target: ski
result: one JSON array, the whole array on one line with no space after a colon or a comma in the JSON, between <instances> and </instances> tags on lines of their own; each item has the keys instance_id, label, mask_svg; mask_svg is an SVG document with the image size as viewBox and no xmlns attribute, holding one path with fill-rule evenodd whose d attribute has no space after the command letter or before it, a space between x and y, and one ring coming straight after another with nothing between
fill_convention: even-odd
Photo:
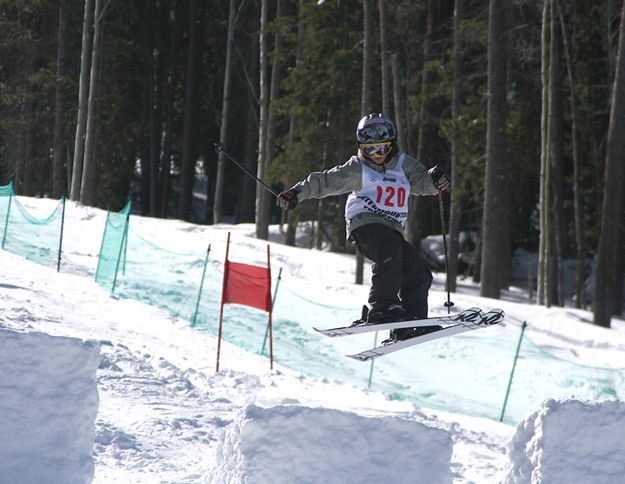
<instances>
[{"instance_id":1,"label":"ski","mask_svg":"<svg viewBox=\"0 0 625 484\"><path fill-rule=\"evenodd\" d=\"M375 324L367 324L365 321L359 320L348 326L325 329L312 328L316 331L326 336L331 337L345 336L369 332L414 327L419 327L452 324L470 324L480 320L482 313L479 308L472 308L452 315L432 317L418 320L411 320L391 322Z\"/></svg>"},{"instance_id":2,"label":"ski","mask_svg":"<svg viewBox=\"0 0 625 484\"><path fill-rule=\"evenodd\" d=\"M504 318L504 312L500 309L495 309L481 315L479 319L471 322L465 321L422 335L403 340L386 343L374 348L355 354L346 356L359 361L368 361L397 351L406 348L441 338L458 334L483 328L500 323Z\"/></svg>"}]
</instances>

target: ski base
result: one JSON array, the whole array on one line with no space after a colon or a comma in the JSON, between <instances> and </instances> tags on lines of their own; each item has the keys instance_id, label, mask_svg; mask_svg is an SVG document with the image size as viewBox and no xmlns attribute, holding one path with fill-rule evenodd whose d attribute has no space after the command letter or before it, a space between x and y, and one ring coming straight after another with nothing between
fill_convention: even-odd
<instances>
[{"instance_id":1,"label":"ski base","mask_svg":"<svg viewBox=\"0 0 625 484\"><path fill-rule=\"evenodd\" d=\"M500 309L495 309L482 314L479 319L472 321L459 321L455 324L429 333L402 340L390 342L368 350L355 354L346 356L359 361L368 361L400 350L406 348L445 337L476 330L497 324L503 321L504 317L504 311Z\"/></svg>"}]
</instances>

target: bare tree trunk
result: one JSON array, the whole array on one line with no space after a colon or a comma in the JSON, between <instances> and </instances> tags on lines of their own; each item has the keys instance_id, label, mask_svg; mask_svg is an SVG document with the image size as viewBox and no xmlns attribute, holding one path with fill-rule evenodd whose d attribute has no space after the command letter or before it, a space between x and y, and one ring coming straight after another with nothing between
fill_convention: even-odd
<instances>
[{"instance_id":1,"label":"bare tree trunk","mask_svg":"<svg viewBox=\"0 0 625 484\"><path fill-rule=\"evenodd\" d=\"M299 221L298 214L293 211L289 211L286 215L286 220L287 226L285 234L285 245L290 246L296 246L296 235L297 225Z\"/></svg>"},{"instance_id":2,"label":"bare tree trunk","mask_svg":"<svg viewBox=\"0 0 625 484\"><path fill-rule=\"evenodd\" d=\"M248 82L247 94L248 98L246 120L245 142L244 147L244 164L249 171L253 173L257 171L257 166L258 160L256 151L258 146L259 126L259 113L256 111L259 104L258 86L252 82ZM255 222L256 198L256 183L250 176L243 176L241 182L242 188L239 199L238 222ZM257 54L259 50L258 44L260 40L256 35L249 38L250 43L246 49L248 54L247 58L243 60L244 70L249 73L248 77L251 79L257 79L259 75L259 57Z\"/></svg>"},{"instance_id":3,"label":"bare tree trunk","mask_svg":"<svg viewBox=\"0 0 625 484\"><path fill-rule=\"evenodd\" d=\"M267 173L271 166L275 155L277 131L277 117L274 110L271 109L271 105L278 99L280 84L282 65L283 63L280 57L280 53L282 49L282 33L279 29L275 34L274 41L274 51L275 55L271 67L271 74L269 92L269 104L267 118L267 127L265 157L265 173ZM262 218L266 221L267 227L271 222L271 210L274 205L274 201L272 194L265 189L262 194L264 198L262 206L263 211ZM282 10L283 0L277 0L277 8L276 15L278 18L282 16Z\"/></svg>"},{"instance_id":4,"label":"bare tree trunk","mask_svg":"<svg viewBox=\"0 0 625 484\"><path fill-rule=\"evenodd\" d=\"M328 204L327 199L318 199L317 216L316 215L317 222L317 227L318 229L315 237L314 238L314 246L316 250L321 250L323 246L324 236L326 235L325 216Z\"/></svg>"},{"instance_id":5,"label":"bare tree trunk","mask_svg":"<svg viewBox=\"0 0 625 484\"><path fill-rule=\"evenodd\" d=\"M71 184L70 199L74 201L78 201L80 197L83 169L84 147L87 116L87 107L89 83L89 78L91 47L91 35L93 23L94 7L94 0L85 0L82 36L81 63L79 83L79 97L76 130L74 148L73 167Z\"/></svg>"},{"instance_id":6,"label":"bare tree trunk","mask_svg":"<svg viewBox=\"0 0 625 484\"><path fill-rule=\"evenodd\" d=\"M625 219L625 207L622 206L619 226L618 230L620 239L616 265L616 273L614 289L613 315L623 316L624 294L625 261L625 223L623 222ZM623 188L625 191L625 186Z\"/></svg>"},{"instance_id":7,"label":"bare tree trunk","mask_svg":"<svg viewBox=\"0 0 625 484\"><path fill-rule=\"evenodd\" d=\"M180 176L178 207L178 217L189 221L191 213L191 206L193 195L193 188L195 177L195 169L196 161L192 143L193 119L193 114L195 102L194 81L197 44L197 0L190 0L189 11L189 28L186 77L184 118L182 157Z\"/></svg>"},{"instance_id":8,"label":"bare tree trunk","mask_svg":"<svg viewBox=\"0 0 625 484\"><path fill-rule=\"evenodd\" d=\"M148 10L144 23L148 30L145 36L145 46L150 59L145 74L148 86L147 97L149 101L148 118L148 141L149 163L149 214L156 217L160 212L159 169L160 159L160 133L162 129L161 117L163 97L161 90L161 65L163 61L163 51L159 35L155 36L151 33L158 30L159 25L156 20L161 13L159 6L152 6L152 11ZM158 49L159 55L156 59L152 54L153 49Z\"/></svg>"},{"instance_id":9,"label":"bare tree trunk","mask_svg":"<svg viewBox=\"0 0 625 484\"><path fill-rule=\"evenodd\" d=\"M26 126L24 137L24 151L22 185L22 189L21 194L28 196L35 196L35 175L37 171L34 158L35 156L35 139L32 120L34 116L34 108L32 99L26 99L24 102L24 118ZM32 62L34 53L29 52L28 71L32 73Z\"/></svg>"},{"instance_id":10,"label":"bare tree trunk","mask_svg":"<svg viewBox=\"0 0 625 484\"><path fill-rule=\"evenodd\" d=\"M285 244L289 246L296 246L296 235L297 225L299 221L299 216L297 212L291 210L287 212L285 217L283 213L282 221L286 221L287 227L285 233ZM296 61L295 59L296 66L301 63L302 56L303 52L302 51L304 43L304 16L303 12L304 0L298 0L298 19L297 38ZM292 114L289 121L288 145L292 145L294 141L294 136L297 120L297 118Z\"/></svg>"},{"instance_id":11,"label":"bare tree trunk","mask_svg":"<svg viewBox=\"0 0 625 484\"><path fill-rule=\"evenodd\" d=\"M508 222L505 178L506 140L506 65L505 36L506 31L505 18L506 0L489 0L488 66L487 139L484 202L482 232L482 251L480 295L486 297L499 298L502 285L502 264L508 264L505 226Z\"/></svg>"},{"instance_id":12,"label":"bare tree trunk","mask_svg":"<svg viewBox=\"0 0 625 484\"><path fill-rule=\"evenodd\" d=\"M249 104L247 112L245 150L245 157L244 162L246 167L252 173L257 170L257 160L256 156L257 140L259 130L256 116L255 105ZM239 200L240 206L238 222L254 222L255 218L255 181L250 177L244 176L242 182L242 192Z\"/></svg>"},{"instance_id":13,"label":"bare tree trunk","mask_svg":"<svg viewBox=\"0 0 625 484\"><path fill-rule=\"evenodd\" d=\"M567 74L569 85L570 114L571 118L571 146L573 165L573 196L575 227L576 253L576 286L575 293L576 307L581 308L585 307L585 293L584 288L585 276L584 265L583 218L580 201L580 164L577 137L577 126L576 122L577 114L575 89L572 62L563 15L562 14L559 1L556 1L562 36L564 54L566 62Z\"/></svg>"},{"instance_id":14,"label":"bare tree trunk","mask_svg":"<svg viewBox=\"0 0 625 484\"><path fill-rule=\"evenodd\" d=\"M343 195L335 199L336 214L334 228L331 238L330 252L346 252L346 221L344 216L347 199L347 195ZM351 132L347 124L351 125L347 118L345 111L341 111L337 120L337 131L340 135L337 145L337 149L335 153L339 153L340 159L345 159L351 151L350 146L352 145Z\"/></svg>"},{"instance_id":15,"label":"bare tree trunk","mask_svg":"<svg viewBox=\"0 0 625 484\"><path fill-rule=\"evenodd\" d=\"M260 115L259 123L258 156L257 177L261 180L265 178L266 169L267 145L266 141L267 137L269 108L269 102L268 55L268 39L265 31L269 16L269 0L261 0L260 39L259 43L260 45L260 68L259 91ZM266 217L265 204L269 201L264 192L264 187L257 183L256 190L256 237L263 240L268 240L268 228L269 222Z\"/></svg>"},{"instance_id":16,"label":"bare tree trunk","mask_svg":"<svg viewBox=\"0 0 625 484\"><path fill-rule=\"evenodd\" d=\"M539 204L540 226L539 255L537 281L537 304L543 304L548 301L546 290L549 285L548 278L548 254L549 238L547 229L548 225L547 221L549 216L549 192L548 173L549 169L548 158L548 126L549 122L548 115L548 37L547 32L549 5L549 0L544 0L542 17L541 48L542 53L541 58L542 103L541 120L541 163L539 189Z\"/></svg>"},{"instance_id":17,"label":"bare tree trunk","mask_svg":"<svg viewBox=\"0 0 625 484\"><path fill-rule=\"evenodd\" d=\"M402 115L405 122L405 135L403 144L405 151L414 154L417 150L417 140L414 134L417 130L413 121L408 100L416 93L416 87L413 87L411 82L405 82L403 98L404 100ZM413 77L418 77L418 63L412 60L410 56L406 56L406 65L401 74L401 78L406 79L410 79ZM410 48L416 51L419 50L421 33L415 25L414 34L415 40L411 42ZM410 216L408 217L405 232L409 239L410 230Z\"/></svg>"},{"instance_id":18,"label":"bare tree trunk","mask_svg":"<svg viewBox=\"0 0 625 484\"><path fill-rule=\"evenodd\" d=\"M162 145L161 173L160 186L160 217L167 218L169 211L169 198L171 186L171 163L173 119L173 79L166 79L166 89L168 93L165 97L165 101L167 105L165 109L163 134ZM173 76L173 72L170 72L168 77Z\"/></svg>"},{"instance_id":19,"label":"bare tree trunk","mask_svg":"<svg viewBox=\"0 0 625 484\"><path fill-rule=\"evenodd\" d=\"M395 116L395 120L398 132L399 144L402 150L406 150L407 146L407 138L408 138L404 114L405 112L404 104L402 98L400 73L399 72L399 66L397 54L394 52L391 58L391 62L393 81L393 93Z\"/></svg>"},{"instance_id":20,"label":"bare tree trunk","mask_svg":"<svg viewBox=\"0 0 625 484\"><path fill-rule=\"evenodd\" d=\"M563 238L564 234L563 207L564 188L563 161L563 137L562 62L561 32L557 24L555 8L552 2L551 10L552 14L550 20L551 38L550 49L549 100L549 133L550 137L549 146L550 164L553 175L552 179L553 197L553 242L554 248L552 269L553 267L552 288L554 298L553 303L562 306L564 305L563 280Z\"/></svg>"},{"instance_id":21,"label":"bare tree trunk","mask_svg":"<svg viewBox=\"0 0 625 484\"><path fill-rule=\"evenodd\" d=\"M55 198L58 198L65 194L67 187L67 172L64 161L66 154L64 139L65 127L65 112L67 108L64 88L66 69L67 47L66 37L67 35L67 11L66 0L61 0L59 7L59 14L57 55L55 87L55 107L53 137L53 178L52 193Z\"/></svg>"},{"instance_id":22,"label":"bare tree trunk","mask_svg":"<svg viewBox=\"0 0 625 484\"><path fill-rule=\"evenodd\" d=\"M220 135L219 141L224 146L227 140L228 128L228 121L230 114L231 65L232 63L232 53L235 24L235 0L229 0L229 11L226 50L226 57L224 69L224 86L222 104ZM224 176L226 159L224 154L221 150L219 153L213 208L213 223L221 223L223 214L222 208L224 185Z\"/></svg>"},{"instance_id":23,"label":"bare tree trunk","mask_svg":"<svg viewBox=\"0 0 625 484\"><path fill-rule=\"evenodd\" d=\"M166 70L165 81L163 107L164 105L164 124L162 138L162 157L160 163L161 167L160 194L160 217L167 217L169 213L169 206L171 183L171 170L173 123L173 119L175 96L175 81L177 73L174 67L174 61L175 55L178 49L178 17L175 0L170 5L168 16L171 27L171 38L169 46L169 65Z\"/></svg>"},{"instance_id":24,"label":"bare tree trunk","mask_svg":"<svg viewBox=\"0 0 625 484\"><path fill-rule=\"evenodd\" d=\"M362 83L361 102L361 117L370 113L371 105L370 71L372 55L373 29L373 20L372 15L371 0L363 0L363 57ZM364 272L364 258L358 251L356 254L356 265L355 284L363 284Z\"/></svg>"},{"instance_id":25,"label":"bare tree trunk","mask_svg":"<svg viewBox=\"0 0 625 484\"><path fill-rule=\"evenodd\" d=\"M432 40L434 24L434 0L428 0L427 5L427 11L426 30L423 42L423 62L421 78L420 104L417 147L416 158L425 164L426 148L429 139L431 127L428 117L431 76L428 70L428 62L432 55ZM421 226L425 217L425 200L420 197L409 197L409 213L406 225L406 236L408 241L413 245L418 248L420 247L423 231Z\"/></svg>"},{"instance_id":26,"label":"bare tree trunk","mask_svg":"<svg viewBox=\"0 0 625 484\"><path fill-rule=\"evenodd\" d=\"M384 114L390 117L391 115L391 100L389 76L389 64L388 59L389 55L388 48L386 10L386 0L378 0L379 10L380 36L380 52L381 74L382 104L382 109Z\"/></svg>"},{"instance_id":27,"label":"bare tree trunk","mask_svg":"<svg viewBox=\"0 0 625 484\"><path fill-rule=\"evenodd\" d=\"M606 59L608 66L608 74L610 79L613 79L615 66L615 61L617 54L614 47L613 38L616 36L613 28L613 19L615 18L616 14L614 7L617 0L607 0L604 7L607 14L605 17L606 21L605 38L605 45L607 49L607 54Z\"/></svg>"},{"instance_id":28,"label":"bare tree trunk","mask_svg":"<svg viewBox=\"0 0 625 484\"><path fill-rule=\"evenodd\" d=\"M86 205L93 205L95 200L95 183L97 172L95 157L95 122L97 106L96 105L96 93L98 84L99 62L101 37L102 17L102 0L95 0L94 25L94 30L89 88L87 119L82 177L80 193L80 202Z\"/></svg>"},{"instance_id":29,"label":"bare tree trunk","mask_svg":"<svg viewBox=\"0 0 625 484\"><path fill-rule=\"evenodd\" d=\"M361 117L370 113L371 105L371 82L370 75L372 58L373 40L373 22L371 0L363 0L363 17L364 21L363 30L363 62L362 81L361 104Z\"/></svg>"},{"instance_id":30,"label":"bare tree trunk","mask_svg":"<svg viewBox=\"0 0 625 484\"><path fill-rule=\"evenodd\" d=\"M458 266L459 238L460 226L462 211L460 196L458 189L459 183L459 159L457 141L452 138L451 143L451 180L452 184L449 223L449 239L448 272L447 277L449 290L455 293ZM460 33L460 23L464 13L464 0L455 0L453 27L453 79L451 112L454 120L458 118L462 95L461 67L462 63L462 41Z\"/></svg>"},{"instance_id":31,"label":"bare tree trunk","mask_svg":"<svg viewBox=\"0 0 625 484\"><path fill-rule=\"evenodd\" d=\"M428 63L432 56L432 47L434 23L434 0L428 0L427 5L427 12L426 29L423 41L423 63L421 77L420 105L417 150L416 155L418 160L424 162L426 154L426 146L428 142L430 123L428 116L431 77L429 70ZM417 240L420 241L420 235Z\"/></svg>"},{"instance_id":32,"label":"bare tree trunk","mask_svg":"<svg viewBox=\"0 0 625 484\"><path fill-rule=\"evenodd\" d=\"M140 213L143 215L150 215L150 210L151 198L155 189L152 183L151 170L150 132L152 104L153 100L151 95L153 66L154 60L152 56L152 46L150 40L150 33L154 29L150 26L151 10L151 0L143 0L143 19L141 26L142 73L141 78L142 83L140 107L139 136L139 152L138 159L140 176L139 174Z\"/></svg>"},{"instance_id":33,"label":"bare tree trunk","mask_svg":"<svg viewBox=\"0 0 625 484\"><path fill-rule=\"evenodd\" d=\"M25 172L26 170L26 150L28 134L30 130L26 130L18 135L17 143L15 168L14 175L14 189L17 194L24 194L23 189ZM21 100L19 107L19 118L22 120L30 118L29 106L30 104Z\"/></svg>"},{"instance_id":34,"label":"bare tree trunk","mask_svg":"<svg viewBox=\"0 0 625 484\"><path fill-rule=\"evenodd\" d=\"M625 20L625 0L621 12L621 18L619 34L619 42L611 100L610 117L604 179L604 193L600 235L597 256L597 263L593 299L594 324L610 328L613 311L614 291L616 272L616 261L619 249L619 218L622 213L623 197L622 189L624 185L625 171Z\"/></svg>"}]
</instances>

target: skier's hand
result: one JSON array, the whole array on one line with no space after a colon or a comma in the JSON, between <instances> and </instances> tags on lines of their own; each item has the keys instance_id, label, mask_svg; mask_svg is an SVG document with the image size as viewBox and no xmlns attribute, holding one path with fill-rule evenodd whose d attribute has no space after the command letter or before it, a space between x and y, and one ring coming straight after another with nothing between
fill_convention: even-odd
<instances>
[{"instance_id":1,"label":"skier's hand","mask_svg":"<svg viewBox=\"0 0 625 484\"><path fill-rule=\"evenodd\" d=\"M450 189L450 181L448 177L443 170L438 167L439 166L435 166L428 171L433 181L434 186L440 191L444 191Z\"/></svg>"},{"instance_id":2,"label":"skier's hand","mask_svg":"<svg viewBox=\"0 0 625 484\"><path fill-rule=\"evenodd\" d=\"M297 206L298 202L297 195L294 190L289 190L280 193L277 197L276 203L281 209L285 210L289 210L293 209Z\"/></svg>"}]
</instances>

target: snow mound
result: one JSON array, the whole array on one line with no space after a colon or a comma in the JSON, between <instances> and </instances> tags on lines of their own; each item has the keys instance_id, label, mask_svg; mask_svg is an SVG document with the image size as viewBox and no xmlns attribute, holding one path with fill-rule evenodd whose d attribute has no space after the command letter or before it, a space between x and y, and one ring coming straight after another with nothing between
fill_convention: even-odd
<instances>
[{"instance_id":1,"label":"snow mound","mask_svg":"<svg viewBox=\"0 0 625 484\"><path fill-rule=\"evenodd\" d=\"M452 439L447 431L433 428L418 422L389 417L370 418L339 410L298 406L277 406L266 409L251 404L241 412L225 431L217 451L216 466L208 476L206 482L217 483L320 483L326 484L351 482L368 483L380 482L407 483L452 483L450 463L452 453Z\"/></svg>"},{"instance_id":2,"label":"snow mound","mask_svg":"<svg viewBox=\"0 0 625 484\"><path fill-rule=\"evenodd\" d=\"M542 407L518 425L516 432L508 447L508 456L509 460L506 470L506 484L532 483L571 484L581 483L606 484L621 482L625 473L625 402L619 401L593 402L584 402L573 399L556 400L550 398L544 402Z\"/></svg>"},{"instance_id":3,"label":"snow mound","mask_svg":"<svg viewBox=\"0 0 625 484\"><path fill-rule=\"evenodd\" d=\"M2 437L0 441L0 483L33 483L37 482L70 484L91 482L94 474L93 448L95 419L98 411L98 395L96 385L96 373L99 363L99 344L66 337L56 337L41 333L22 333L0 327L0 426Z\"/></svg>"}]
</instances>

